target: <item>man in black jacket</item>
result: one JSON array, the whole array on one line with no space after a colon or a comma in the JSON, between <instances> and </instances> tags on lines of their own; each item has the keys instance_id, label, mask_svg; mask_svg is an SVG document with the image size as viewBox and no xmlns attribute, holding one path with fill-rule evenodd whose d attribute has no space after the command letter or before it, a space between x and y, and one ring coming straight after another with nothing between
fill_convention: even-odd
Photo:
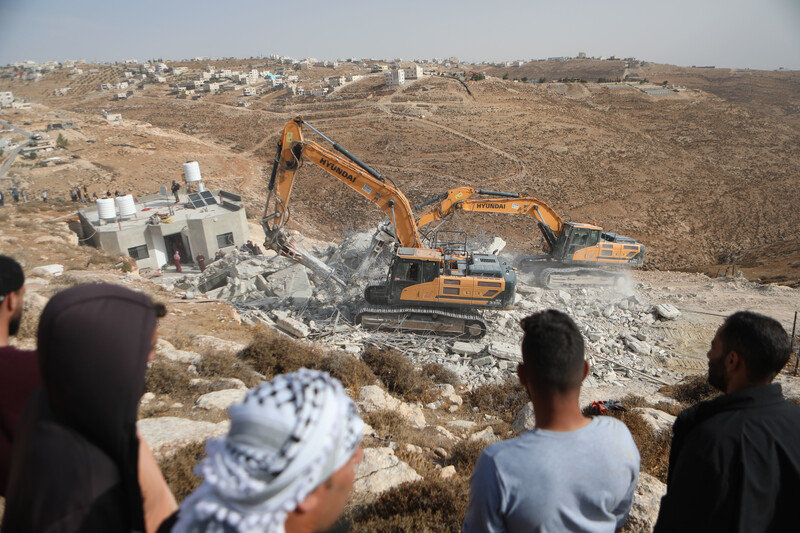
<instances>
[{"instance_id":1,"label":"man in black jacket","mask_svg":"<svg viewBox=\"0 0 800 533\"><path fill-rule=\"evenodd\" d=\"M727 394L698 404L680 414L675 423L669 466L667 493L662 500L655 532L678 531L734 531L741 532L784 531L796 520L797 498L800 493L800 408L784 399L780 385L771 382L787 362L791 351L789 338L782 326L775 320L756 313L743 311L730 315L718 330L708 351L709 383Z\"/></svg>"}]
</instances>

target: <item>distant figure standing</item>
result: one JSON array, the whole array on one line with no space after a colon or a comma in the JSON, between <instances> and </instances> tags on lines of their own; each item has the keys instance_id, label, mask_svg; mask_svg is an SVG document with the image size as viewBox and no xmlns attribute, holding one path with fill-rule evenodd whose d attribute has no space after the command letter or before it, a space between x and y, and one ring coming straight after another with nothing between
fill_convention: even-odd
<instances>
[{"instance_id":1,"label":"distant figure standing","mask_svg":"<svg viewBox=\"0 0 800 533\"><path fill-rule=\"evenodd\" d=\"M89 194L88 189L86 185L83 185L83 192L85 197L88 198L89 196Z\"/></svg>"},{"instance_id":2,"label":"distant figure standing","mask_svg":"<svg viewBox=\"0 0 800 533\"><path fill-rule=\"evenodd\" d=\"M43 191L41 197L42 197L42 201L46 203L47 201L47 191Z\"/></svg>"},{"instance_id":3,"label":"distant figure standing","mask_svg":"<svg viewBox=\"0 0 800 533\"><path fill-rule=\"evenodd\" d=\"M196 257L197 262L199 267L202 273L206 268L205 259L204 255L200 252L199 252Z\"/></svg>"},{"instance_id":4,"label":"distant figure standing","mask_svg":"<svg viewBox=\"0 0 800 533\"><path fill-rule=\"evenodd\" d=\"M173 180L171 190L174 195L176 204L180 202L179 198L180 184Z\"/></svg>"},{"instance_id":5,"label":"distant figure standing","mask_svg":"<svg viewBox=\"0 0 800 533\"><path fill-rule=\"evenodd\" d=\"M1 190L0 192L0 206L4 206L4 196Z\"/></svg>"},{"instance_id":6,"label":"distant figure standing","mask_svg":"<svg viewBox=\"0 0 800 533\"><path fill-rule=\"evenodd\" d=\"M18 203L20 199L20 193L18 189L17 188L13 188L12 191L12 196L14 200L15 203Z\"/></svg>"},{"instance_id":7,"label":"distant figure standing","mask_svg":"<svg viewBox=\"0 0 800 533\"><path fill-rule=\"evenodd\" d=\"M71 189L70 192L71 201L76 202L77 202L77 194L75 189Z\"/></svg>"},{"instance_id":8,"label":"distant figure standing","mask_svg":"<svg viewBox=\"0 0 800 533\"><path fill-rule=\"evenodd\" d=\"M21 195L23 202L23 203L27 203L27 195L25 190L23 190L21 191Z\"/></svg>"},{"instance_id":9,"label":"distant figure standing","mask_svg":"<svg viewBox=\"0 0 800 533\"><path fill-rule=\"evenodd\" d=\"M182 271L180 262L181 258L180 254L178 250L176 250L173 256L173 260L176 267L176 272L181 273Z\"/></svg>"},{"instance_id":10,"label":"distant figure standing","mask_svg":"<svg viewBox=\"0 0 800 533\"><path fill-rule=\"evenodd\" d=\"M82 192L80 187L77 187L75 190L77 197L77 198L79 202L83 202L83 197Z\"/></svg>"}]
</instances>

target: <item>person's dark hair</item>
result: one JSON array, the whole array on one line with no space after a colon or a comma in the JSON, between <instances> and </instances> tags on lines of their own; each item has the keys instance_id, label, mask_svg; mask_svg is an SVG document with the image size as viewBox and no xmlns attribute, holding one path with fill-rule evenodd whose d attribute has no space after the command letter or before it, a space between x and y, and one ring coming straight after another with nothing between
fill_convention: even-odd
<instances>
[{"instance_id":1,"label":"person's dark hair","mask_svg":"<svg viewBox=\"0 0 800 533\"><path fill-rule=\"evenodd\" d=\"M158 318L162 318L167 315L167 310L166 306L162 303L160 303L156 302L155 304L154 302L154 307L157 319Z\"/></svg>"},{"instance_id":2,"label":"person's dark hair","mask_svg":"<svg viewBox=\"0 0 800 533\"><path fill-rule=\"evenodd\" d=\"M780 371L787 362L791 353L791 346L789 336L779 322L774 319L761 314L748 311L740 311L729 316L725 321L720 331L720 336L724 355L734 350L744 359L748 378L752 381L772 380Z\"/></svg>"},{"instance_id":3,"label":"person's dark hair","mask_svg":"<svg viewBox=\"0 0 800 533\"><path fill-rule=\"evenodd\" d=\"M521 326L525 333L522 342L522 354L527 377L534 385L551 388L562 392L579 387L583 379L584 359L584 342L581 334L573 320L565 313L552 309L533 314L521 320Z\"/></svg>"},{"instance_id":4,"label":"person's dark hair","mask_svg":"<svg viewBox=\"0 0 800 533\"><path fill-rule=\"evenodd\" d=\"M11 257L0 255L0 297L3 297L12 292L18 291L24 284L24 274L22 268L18 262Z\"/></svg>"}]
</instances>

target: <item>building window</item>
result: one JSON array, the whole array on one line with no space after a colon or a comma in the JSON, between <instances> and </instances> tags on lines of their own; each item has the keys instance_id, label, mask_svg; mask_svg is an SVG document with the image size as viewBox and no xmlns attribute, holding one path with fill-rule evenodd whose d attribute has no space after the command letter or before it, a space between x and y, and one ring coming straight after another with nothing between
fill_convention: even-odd
<instances>
[{"instance_id":1,"label":"building window","mask_svg":"<svg viewBox=\"0 0 800 533\"><path fill-rule=\"evenodd\" d=\"M221 234L216 236L218 248L222 248L230 246L235 246L232 231L227 233Z\"/></svg>"},{"instance_id":2,"label":"building window","mask_svg":"<svg viewBox=\"0 0 800 533\"><path fill-rule=\"evenodd\" d=\"M134 247L128 249L128 254L136 260L140 260L149 258L149 253L146 245L142 245Z\"/></svg>"}]
</instances>

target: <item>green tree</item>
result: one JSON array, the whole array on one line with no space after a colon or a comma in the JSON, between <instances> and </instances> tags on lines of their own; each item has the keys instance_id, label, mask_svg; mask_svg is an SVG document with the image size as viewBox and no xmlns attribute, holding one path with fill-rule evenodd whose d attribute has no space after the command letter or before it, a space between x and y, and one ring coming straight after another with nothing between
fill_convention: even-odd
<instances>
[{"instance_id":1,"label":"green tree","mask_svg":"<svg viewBox=\"0 0 800 533\"><path fill-rule=\"evenodd\" d=\"M546 77L540 77L538 81L540 82L538 83L544 83L548 80L547 79Z\"/></svg>"},{"instance_id":2,"label":"green tree","mask_svg":"<svg viewBox=\"0 0 800 533\"><path fill-rule=\"evenodd\" d=\"M37 155L35 151L31 151L25 156L27 159L34 160L37 158Z\"/></svg>"},{"instance_id":3,"label":"green tree","mask_svg":"<svg viewBox=\"0 0 800 533\"><path fill-rule=\"evenodd\" d=\"M59 133L56 143L58 147L62 148L66 148L67 147L69 143L67 138L62 135L64 134Z\"/></svg>"},{"instance_id":4,"label":"green tree","mask_svg":"<svg viewBox=\"0 0 800 533\"><path fill-rule=\"evenodd\" d=\"M526 82L528 81L528 78L527 77L523 77L522 76L521 81Z\"/></svg>"},{"instance_id":5,"label":"green tree","mask_svg":"<svg viewBox=\"0 0 800 533\"><path fill-rule=\"evenodd\" d=\"M483 73L473 73L470 79L472 80L470 81L480 81L485 79L485 74Z\"/></svg>"},{"instance_id":6,"label":"green tree","mask_svg":"<svg viewBox=\"0 0 800 533\"><path fill-rule=\"evenodd\" d=\"M509 77L508 73L505 73L502 78L504 80L510 79L509 78Z\"/></svg>"}]
</instances>

